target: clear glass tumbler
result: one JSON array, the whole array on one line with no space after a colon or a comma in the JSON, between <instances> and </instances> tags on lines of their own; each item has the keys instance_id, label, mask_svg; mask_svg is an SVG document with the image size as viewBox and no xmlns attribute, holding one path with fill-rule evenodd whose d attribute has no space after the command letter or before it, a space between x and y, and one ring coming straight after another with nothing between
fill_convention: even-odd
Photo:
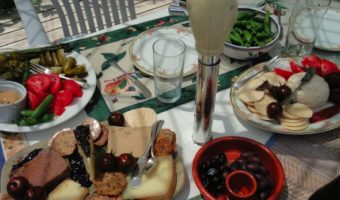
<instances>
[{"instance_id":1,"label":"clear glass tumbler","mask_svg":"<svg viewBox=\"0 0 340 200\"><path fill-rule=\"evenodd\" d=\"M156 41L153 45L153 55L154 71L154 75L155 93L158 100L164 103L173 103L177 101L181 96L181 91L183 76L183 69L185 56L186 46L181 40L177 40L165 38Z\"/></svg>"},{"instance_id":2,"label":"clear glass tumbler","mask_svg":"<svg viewBox=\"0 0 340 200\"><path fill-rule=\"evenodd\" d=\"M283 1L291 11L291 14L289 20L289 25L284 49L282 53L285 56L293 57L298 56L303 56L311 54L314 46L315 41L325 14L332 0L289 0L287 1Z\"/></svg>"}]
</instances>

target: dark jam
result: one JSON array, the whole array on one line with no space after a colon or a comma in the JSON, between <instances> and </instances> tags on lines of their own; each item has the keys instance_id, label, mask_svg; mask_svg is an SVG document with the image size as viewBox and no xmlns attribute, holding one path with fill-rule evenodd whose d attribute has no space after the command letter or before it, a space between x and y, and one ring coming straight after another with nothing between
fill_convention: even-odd
<instances>
[{"instance_id":1,"label":"dark jam","mask_svg":"<svg viewBox=\"0 0 340 200\"><path fill-rule=\"evenodd\" d=\"M75 181L82 185L84 187L90 187L92 183L89 178L89 174L87 172L82 158L78 152L79 151L73 151L75 152L68 156L68 158L70 165L71 169L71 173L70 178Z\"/></svg>"},{"instance_id":2,"label":"dark jam","mask_svg":"<svg viewBox=\"0 0 340 200\"><path fill-rule=\"evenodd\" d=\"M38 149L35 149L28 154L25 158L16 164L12 166L11 172L12 171L13 171L23 166L23 165L31 160L37 156L42 149L42 148Z\"/></svg>"},{"instance_id":3,"label":"dark jam","mask_svg":"<svg viewBox=\"0 0 340 200\"><path fill-rule=\"evenodd\" d=\"M80 145L84 152L86 156L86 157L90 157L91 152L89 140L90 138L90 130L89 125L78 125L74 131L74 134L79 145Z\"/></svg>"}]
</instances>

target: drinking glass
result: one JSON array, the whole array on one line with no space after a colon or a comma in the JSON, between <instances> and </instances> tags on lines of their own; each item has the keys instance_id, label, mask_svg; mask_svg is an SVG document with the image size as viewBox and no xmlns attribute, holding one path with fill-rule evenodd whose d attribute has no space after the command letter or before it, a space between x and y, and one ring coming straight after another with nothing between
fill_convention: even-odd
<instances>
[{"instance_id":1,"label":"drinking glass","mask_svg":"<svg viewBox=\"0 0 340 200\"><path fill-rule=\"evenodd\" d=\"M177 40L166 38L154 41L156 42L153 45L153 55L154 71L154 75L155 93L158 100L164 103L174 103L179 99L181 95L181 91L183 76L183 69L185 56L186 46L181 40Z\"/></svg>"},{"instance_id":2,"label":"drinking glass","mask_svg":"<svg viewBox=\"0 0 340 200\"><path fill-rule=\"evenodd\" d=\"M283 56L287 56L291 57L298 56L304 56L310 54L312 52L317 35L325 14L332 0L289 0L287 1L283 1L291 11L291 14L289 20L289 25L286 40L285 46L283 52Z\"/></svg>"}]
</instances>

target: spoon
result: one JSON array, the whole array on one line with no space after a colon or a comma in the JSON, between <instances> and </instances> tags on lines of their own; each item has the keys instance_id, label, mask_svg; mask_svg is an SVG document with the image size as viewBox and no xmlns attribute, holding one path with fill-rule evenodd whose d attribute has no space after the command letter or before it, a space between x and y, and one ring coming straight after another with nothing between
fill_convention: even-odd
<instances>
[{"instance_id":1,"label":"spoon","mask_svg":"<svg viewBox=\"0 0 340 200\"><path fill-rule=\"evenodd\" d=\"M155 167L157 162L157 158L154 154L154 150L153 149L154 143L152 143L151 146L151 156L147 161L145 167L146 174L150 174L153 170ZM155 136L156 139L164 123L164 121L161 121L158 125L157 129L152 133L156 135Z\"/></svg>"}]
</instances>

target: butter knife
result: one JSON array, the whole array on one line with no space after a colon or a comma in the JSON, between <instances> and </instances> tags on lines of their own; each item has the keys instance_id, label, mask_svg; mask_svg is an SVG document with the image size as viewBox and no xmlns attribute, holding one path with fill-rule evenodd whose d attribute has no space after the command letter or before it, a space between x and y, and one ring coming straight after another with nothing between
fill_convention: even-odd
<instances>
[{"instance_id":1,"label":"butter knife","mask_svg":"<svg viewBox=\"0 0 340 200\"><path fill-rule=\"evenodd\" d=\"M142 83L139 80L135 79L129 75L130 76L127 76L130 81L132 81L133 84L138 87L141 92L144 96L145 98L149 98L153 95L152 94L148 88ZM128 74L127 72L114 61L112 61L111 64L124 74Z\"/></svg>"},{"instance_id":2,"label":"butter knife","mask_svg":"<svg viewBox=\"0 0 340 200\"><path fill-rule=\"evenodd\" d=\"M130 183L133 188L139 187L141 183L141 177L145 168L146 163L149 157L151 148L158 134L155 134L160 130L164 123L164 120L158 120L154 125L153 123L152 129L150 141L144 153L137 161L137 165L134 170L133 170L131 175L131 179Z\"/></svg>"}]
</instances>

